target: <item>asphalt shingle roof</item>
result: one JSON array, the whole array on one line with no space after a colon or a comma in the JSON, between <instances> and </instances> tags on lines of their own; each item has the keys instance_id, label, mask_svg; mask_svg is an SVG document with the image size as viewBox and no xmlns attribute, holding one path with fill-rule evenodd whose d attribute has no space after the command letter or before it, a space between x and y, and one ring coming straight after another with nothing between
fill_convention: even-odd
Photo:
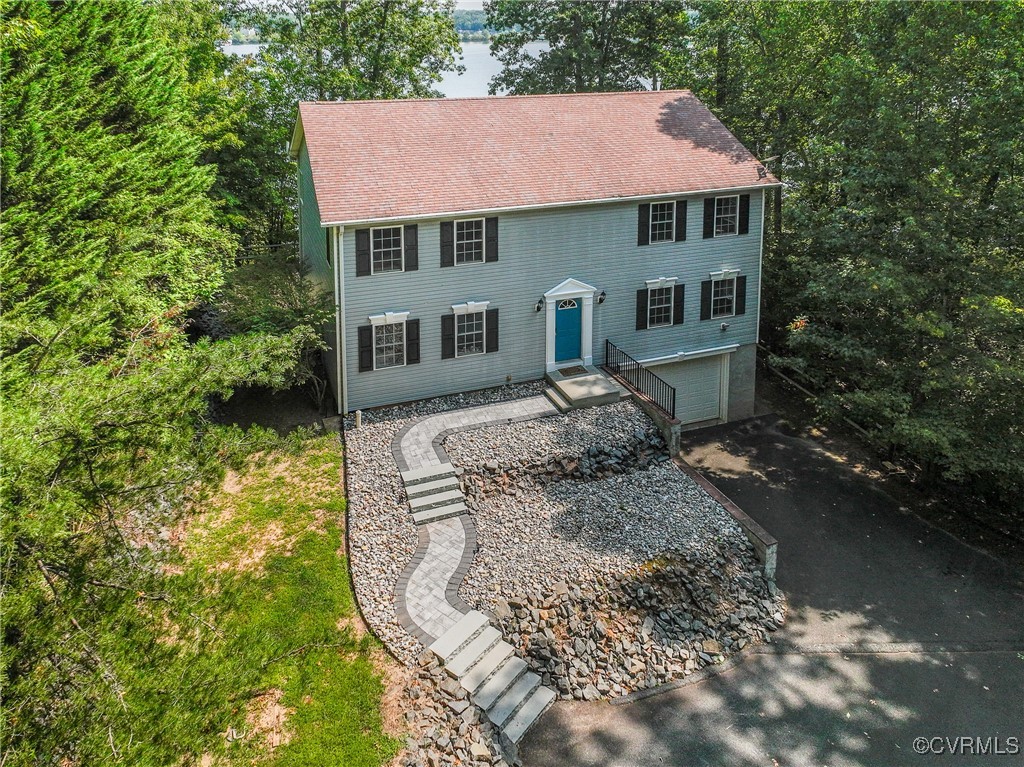
<instances>
[{"instance_id":1,"label":"asphalt shingle roof","mask_svg":"<svg viewBox=\"0 0 1024 767\"><path fill-rule=\"evenodd\" d=\"M305 136L321 218L325 225L492 210L774 185L771 175L760 177L760 164L691 92L671 91L472 98L300 103L297 136Z\"/></svg>"}]
</instances>

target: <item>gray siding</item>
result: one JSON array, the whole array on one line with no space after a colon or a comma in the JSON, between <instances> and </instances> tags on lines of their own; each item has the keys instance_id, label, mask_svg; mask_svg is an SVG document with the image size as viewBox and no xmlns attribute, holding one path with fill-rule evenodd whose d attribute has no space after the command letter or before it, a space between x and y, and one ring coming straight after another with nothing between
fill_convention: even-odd
<instances>
[{"instance_id":1,"label":"gray siding","mask_svg":"<svg viewBox=\"0 0 1024 767\"><path fill-rule=\"evenodd\" d=\"M308 152L304 143L299 153L298 166L300 253L309 278L319 287L337 298L332 265L327 261L327 231L320 226L321 220L313 184ZM340 403L339 383L337 379L336 324L330 321L323 329L325 340L329 347L323 354L323 359L332 391Z\"/></svg>"},{"instance_id":2,"label":"gray siding","mask_svg":"<svg viewBox=\"0 0 1024 767\"><path fill-rule=\"evenodd\" d=\"M345 353L351 410L543 377L545 370L546 313L533 310L541 295L570 276L607 292L606 303L594 306L594 363L603 363L605 338L639 359L730 344L752 344L756 339L762 192L751 190L749 235L702 239L702 197L688 198L687 241L637 246L637 202L507 213L499 217L499 262L440 268L439 221L419 222L419 271L355 277L355 228L344 230L344 271L346 326ZM388 311L408 311L421 321L421 364L364 373L358 373L356 328L367 323L367 316ZM451 313L450 305L484 299L500 311L500 352L446 361L441 359L440 316ZM644 280L676 276L685 287L685 319L682 325L635 331L635 291L645 287ZM729 329L721 331L721 320L700 321L700 282L722 268L739 269L747 278L746 315L728 319ZM309 235L308 251L313 254L317 246Z\"/></svg>"}]
</instances>

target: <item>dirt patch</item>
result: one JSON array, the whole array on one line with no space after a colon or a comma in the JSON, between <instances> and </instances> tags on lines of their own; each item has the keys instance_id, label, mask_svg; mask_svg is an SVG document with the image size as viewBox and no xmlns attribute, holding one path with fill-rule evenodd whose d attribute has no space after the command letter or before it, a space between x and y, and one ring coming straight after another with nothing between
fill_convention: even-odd
<instances>
[{"instance_id":1,"label":"dirt patch","mask_svg":"<svg viewBox=\"0 0 1024 767\"><path fill-rule=\"evenodd\" d=\"M246 720L249 740L261 741L266 747L271 750L288 743L291 738L291 733L287 726L287 718L294 711L280 704L283 693L281 689L272 689L252 699L247 707Z\"/></svg>"},{"instance_id":2,"label":"dirt patch","mask_svg":"<svg viewBox=\"0 0 1024 767\"><path fill-rule=\"evenodd\" d=\"M367 629L363 621L356 615L351 615L340 618L336 625L337 629L342 632L348 631L354 640L359 640L368 633Z\"/></svg>"},{"instance_id":3,"label":"dirt patch","mask_svg":"<svg viewBox=\"0 0 1024 767\"><path fill-rule=\"evenodd\" d=\"M248 545L231 559L223 560L213 565L211 569L218 571L233 570L243 572L256 572L262 570L265 558L270 554L290 554L296 535L286 538L282 526L276 522L271 522L261 530L257 530L247 523L242 529L242 534Z\"/></svg>"}]
</instances>

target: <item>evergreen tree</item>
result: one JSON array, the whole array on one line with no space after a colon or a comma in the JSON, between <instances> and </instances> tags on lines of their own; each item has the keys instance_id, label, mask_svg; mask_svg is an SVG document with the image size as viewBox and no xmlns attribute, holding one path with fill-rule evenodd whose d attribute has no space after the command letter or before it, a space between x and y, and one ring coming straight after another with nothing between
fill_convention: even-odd
<instances>
[{"instance_id":1,"label":"evergreen tree","mask_svg":"<svg viewBox=\"0 0 1024 767\"><path fill-rule=\"evenodd\" d=\"M171 521L189 492L219 471L223 446L204 419L209 397L251 382L280 383L297 365L292 335L243 334L223 343L189 343L183 330L185 310L220 289L224 258L235 250L233 237L218 225L218 211L209 194L217 168L202 163L203 139L195 134L180 56L160 38L151 7L140 3L45 3L5 3L0 76L3 80L2 177L3 181L1 339L3 408L0 609L3 619L4 764L14 765L81 763L172 763L180 757L180 744L216 738L228 701L215 706L164 708L159 701L176 688L201 697L210 667L188 662L212 634L207 621L174 600L162 575L160 556L137 544ZM162 617L184 629L188 642L160 630Z\"/></svg>"}]
</instances>

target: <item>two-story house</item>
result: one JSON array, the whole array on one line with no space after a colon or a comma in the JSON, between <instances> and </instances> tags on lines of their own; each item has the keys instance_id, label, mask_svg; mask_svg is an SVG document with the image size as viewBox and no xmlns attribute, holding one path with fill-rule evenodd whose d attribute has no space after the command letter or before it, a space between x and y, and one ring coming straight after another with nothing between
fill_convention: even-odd
<instances>
[{"instance_id":1,"label":"two-story house","mask_svg":"<svg viewBox=\"0 0 1024 767\"><path fill-rule=\"evenodd\" d=\"M488 98L302 103L290 147L298 165L301 251L313 277L332 290L338 307L325 361L340 412L535 379L566 365L604 363L606 338L676 387L676 417L693 424L740 418L752 414L759 305L764 191L778 183L698 99L686 90Z\"/></svg>"}]
</instances>

